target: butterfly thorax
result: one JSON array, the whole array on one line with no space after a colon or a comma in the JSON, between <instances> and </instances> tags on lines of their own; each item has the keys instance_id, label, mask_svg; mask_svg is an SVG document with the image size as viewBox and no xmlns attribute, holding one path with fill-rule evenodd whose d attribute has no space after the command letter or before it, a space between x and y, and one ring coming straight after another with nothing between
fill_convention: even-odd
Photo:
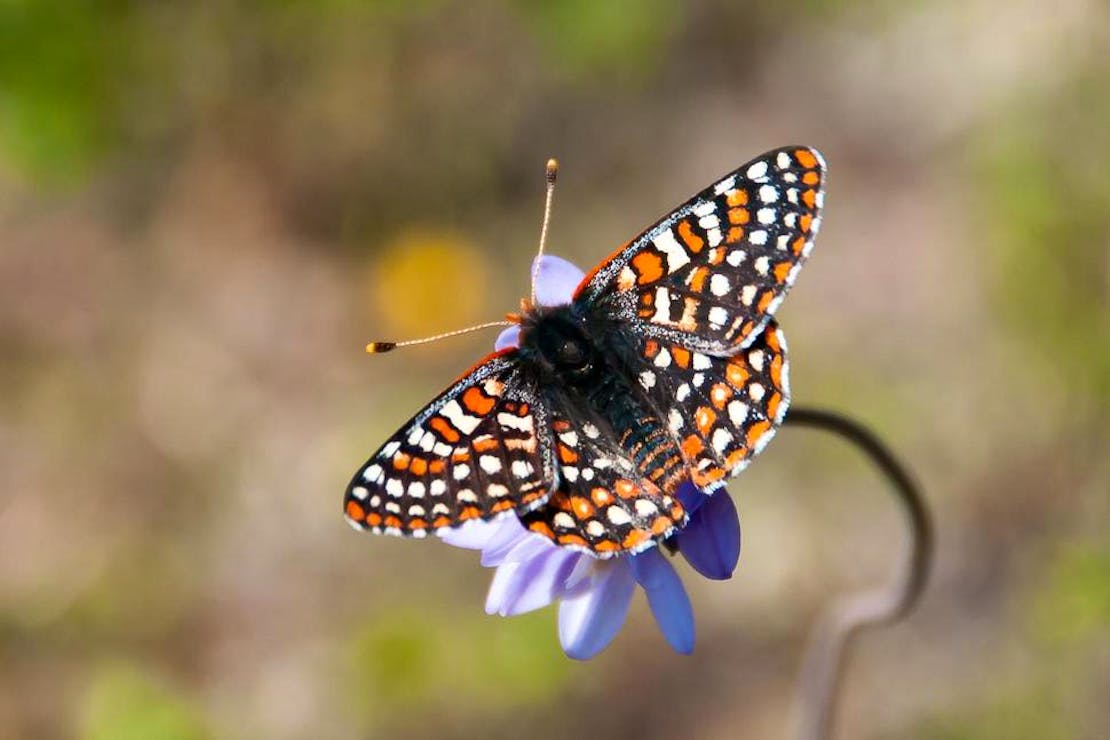
<instances>
[{"instance_id":1,"label":"butterfly thorax","mask_svg":"<svg viewBox=\"0 0 1110 740\"><path fill-rule=\"evenodd\" d=\"M663 422L628 371L619 342L610 327L573 305L530 310L522 317L520 355L522 368L532 376L540 394L557 407L573 409L575 417L588 420L591 428L597 427L599 435L615 441L626 457L645 478L666 491L671 491L686 477L678 448Z\"/></svg>"}]
</instances>

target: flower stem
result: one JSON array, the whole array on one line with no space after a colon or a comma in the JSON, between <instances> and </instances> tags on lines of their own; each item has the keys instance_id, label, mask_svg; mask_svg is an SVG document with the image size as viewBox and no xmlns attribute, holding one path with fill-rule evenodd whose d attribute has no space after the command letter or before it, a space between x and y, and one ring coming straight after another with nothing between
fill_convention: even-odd
<instances>
[{"instance_id":1,"label":"flower stem","mask_svg":"<svg viewBox=\"0 0 1110 740\"><path fill-rule=\"evenodd\" d=\"M933 556L934 538L931 517L920 488L892 451L872 432L857 421L833 411L792 407L783 423L829 431L854 444L866 454L891 484L898 501L906 515L909 537L902 567L896 578L887 585L842 597L827 608L813 629L803 659L796 703L796 737L802 740L822 740L829 737L833 727L836 702L847 651L854 636L864 628L888 625L899 620L911 611L925 587Z\"/></svg>"}]
</instances>

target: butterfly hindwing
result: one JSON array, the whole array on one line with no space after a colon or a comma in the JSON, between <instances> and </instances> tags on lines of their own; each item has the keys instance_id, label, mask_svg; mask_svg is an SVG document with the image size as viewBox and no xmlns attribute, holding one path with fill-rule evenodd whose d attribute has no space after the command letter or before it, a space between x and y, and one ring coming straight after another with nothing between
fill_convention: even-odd
<instances>
[{"instance_id":1,"label":"butterfly hindwing","mask_svg":"<svg viewBox=\"0 0 1110 740\"><path fill-rule=\"evenodd\" d=\"M667 427L674 437L689 468L692 482L704 490L711 491L723 485L727 477L741 471L768 443L783 420L789 404L788 364L785 337L773 318L748 347L729 357L718 357L653 338L642 339L639 350L644 366L637 380L654 405L667 410Z\"/></svg>"},{"instance_id":2,"label":"butterfly hindwing","mask_svg":"<svg viewBox=\"0 0 1110 740\"><path fill-rule=\"evenodd\" d=\"M419 536L472 519L489 519L507 510L522 513L540 506L549 496L549 481L553 480L554 459L546 430L547 420L543 405L534 399L534 390L522 381L512 349L488 356L405 425L359 470L347 488L344 504L347 519L354 527L389 534Z\"/></svg>"},{"instance_id":3,"label":"butterfly hindwing","mask_svg":"<svg viewBox=\"0 0 1110 740\"><path fill-rule=\"evenodd\" d=\"M588 303L611 302L617 312L646 334L712 354L729 354L750 343L777 309L808 255L820 225L825 175L825 164L818 151L800 145L773 150L740 167L694 197L603 262L579 286L574 300Z\"/></svg>"},{"instance_id":4,"label":"butterfly hindwing","mask_svg":"<svg viewBox=\"0 0 1110 740\"><path fill-rule=\"evenodd\" d=\"M648 453L656 458L654 468L664 475L645 476L644 467L631 460L629 453L613 436L603 420L586 420L554 413L553 429L560 469L560 485L545 505L520 517L527 528L546 537L561 546L588 552L600 558L632 553L651 547L685 522L686 512L673 492L679 480L686 479L677 450L665 434L654 441ZM667 465L666 455L674 458L672 466ZM666 471L676 472L677 478L667 477Z\"/></svg>"}]
</instances>

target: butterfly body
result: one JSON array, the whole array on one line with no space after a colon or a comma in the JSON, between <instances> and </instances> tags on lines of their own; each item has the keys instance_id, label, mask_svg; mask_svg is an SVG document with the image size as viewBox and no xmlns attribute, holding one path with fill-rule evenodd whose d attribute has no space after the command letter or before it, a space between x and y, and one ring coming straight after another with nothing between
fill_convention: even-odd
<instances>
[{"instance_id":1,"label":"butterfly body","mask_svg":"<svg viewBox=\"0 0 1110 740\"><path fill-rule=\"evenodd\" d=\"M354 475L344 505L352 526L381 533L416 536L471 520L517 515L525 526L562 546L604 557L636 552L658 543L686 521L686 512L675 493L686 480L708 493L722 485L765 447L785 415L789 400L785 339L772 316L811 250L823 199L824 162L814 149L786 147L766 153L716 182L616 252L585 277L569 302L558 306L526 306L520 317L519 346L492 354L469 371L399 431Z\"/></svg>"}]
</instances>

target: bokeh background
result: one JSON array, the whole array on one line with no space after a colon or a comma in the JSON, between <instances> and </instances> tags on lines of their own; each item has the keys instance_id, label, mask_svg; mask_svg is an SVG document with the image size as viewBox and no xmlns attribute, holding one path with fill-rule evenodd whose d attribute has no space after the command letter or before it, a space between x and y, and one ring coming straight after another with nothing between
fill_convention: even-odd
<instances>
[{"instance_id":1,"label":"bokeh background","mask_svg":"<svg viewBox=\"0 0 1110 740\"><path fill-rule=\"evenodd\" d=\"M937 512L940 557L928 595L910 621L862 641L851 662L840 720L842 738L1102 738L1110 735L1110 7L1097 0L854 0L839 2L421 0L156 3L3 1L0 14L0 736L104 738L764 738L784 735L804 636L820 607L838 594L890 577L903 531L881 481L842 441L790 428L732 486L746 533L741 565L732 582L704 583L682 563L700 630L693 657L674 656L657 632L641 595L616 643L592 663L571 663L558 650L553 609L505 620L481 611L489 575L468 551L352 533L339 514L348 476L398 424L490 346L492 332L371 359L361 352L365 340L421 335L500 317L523 296L541 218L543 161L556 154L563 164L550 248L587 268L672 206L749 157L781 143L815 144L831 164L826 219L816 252L779 316L791 341L795 402L846 410L875 427L914 465Z\"/></svg>"}]
</instances>

